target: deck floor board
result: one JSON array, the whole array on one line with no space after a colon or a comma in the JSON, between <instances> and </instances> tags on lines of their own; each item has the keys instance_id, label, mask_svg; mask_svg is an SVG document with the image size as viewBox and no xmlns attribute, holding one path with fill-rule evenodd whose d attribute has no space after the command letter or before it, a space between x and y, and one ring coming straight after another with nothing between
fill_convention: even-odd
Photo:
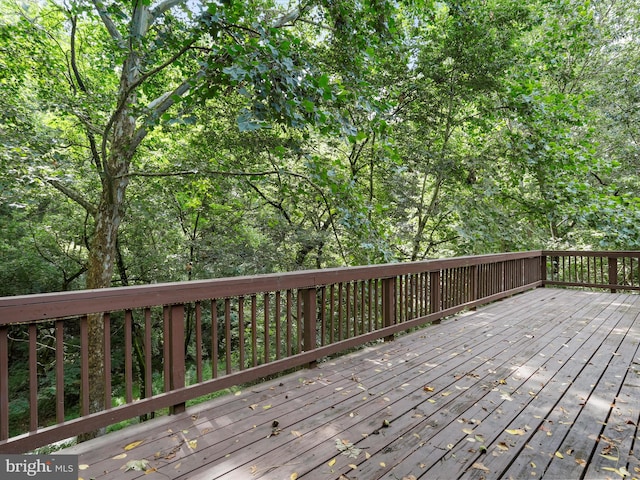
<instances>
[{"instance_id":1,"label":"deck floor board","mask_svg":"<svg viewBox=\"0 0 640 480\"><path fill-rule=\"evenodd\" d=\"M639 445L640 395L640 295L601 293L546 288L533 290L446 320L439 324L319 364L317 368L297 372L188 409L184 414L156 419L71 448L60 453L80 454L79 463L88 467L80 472L83 479L183 479L198 480L289 479L293 478L358 480L420 478L497 478L593 479L640 477ZM151 472L125 471L127 461L147 459ZM140 445L125 452L124 446L140 441Z\"/></svg>"}]
</instances>

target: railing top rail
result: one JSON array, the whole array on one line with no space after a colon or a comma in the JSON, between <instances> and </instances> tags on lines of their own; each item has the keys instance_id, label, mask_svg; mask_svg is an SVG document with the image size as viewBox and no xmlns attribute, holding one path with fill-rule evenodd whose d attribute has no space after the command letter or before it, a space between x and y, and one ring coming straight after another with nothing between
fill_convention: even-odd
<instances>
[{"instance_id":1,"label":"railing top rail","mask_svg":"<svg viewBox=\"0 0 640 480\"><path fill-rule=\"evenodd\" d=\"M545 256L571 256L594 257L607 257L611 258L632 257L640 257L640 251L592 251L566 250L562 251L548 250L544 250L540 253Z\"/></svg>"},{"instance_id":2,"label":"railing top rail","mask_svg":"<svg viewBox=\"0 0 640 480\"><path fill-rule=\"evenodd\" d=\"M541 257L542 251L532 251L436 259L417 262L336 268L269 274L134 286L16 296L0 298L0 325L59 318L103 312L192 302L206 299L250 295L296 288L308 288L344 282L388 278L406 274L410 274L520 259Z\"/></svg>"}]
</instances>

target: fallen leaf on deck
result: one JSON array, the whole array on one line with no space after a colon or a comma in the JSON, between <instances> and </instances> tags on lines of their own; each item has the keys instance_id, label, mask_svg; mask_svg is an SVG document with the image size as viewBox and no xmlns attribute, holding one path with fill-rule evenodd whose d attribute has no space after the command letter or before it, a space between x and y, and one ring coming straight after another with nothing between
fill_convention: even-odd
<instances>
[{"instance_id":1,"label":"fallen leaf on deck","mask_svg":"<svg viewBox=\"0 0 640 480\"><path fill-rule=\"evenodd\" d=\"M584 467L587 463L586 460L580 458L576 458L576 460L575 460L577 464Z\"/></svg>"},{"instance_id":2,"label":"fallen leaf on deck","mask_svg":"<svg viewBox=\"0 0 640 480\"><path fill-rule=\"evenodd\" d=\"M623 478L630 475L630 474L626 469L625 467L621 467L617 469L616 468L608 467L603 467L602 470L609 471L616 473L618 475Z\"/></svg>"},{"instance_id":3,"label":"fallen leaf on deck","mask_svg":"<svg viewBox=\"0 0 640 480\"><path fill-rule=\"evenodd\" d=\"M126 463L125 467L125 472L132 470L137 471L145 471L147 470L149 466L149 462L147 460L143 459L141 460L132 460Z\"/></svg>"},{"instance_id":4,"label":"fallen leaf on deck","mask_svg":"<svg viewBox=\"0 0 640 480\"><path fill-rule=\"evenodd\" d=\"M530 462L530 466L535 469L536 468L536 464L534 462Z\"/></svg>"},{"instance_id":5,"label":"fallen leaf on deck","mask_svg":"<svg viewBox=\"0 0 640 480\"><path fill-rule=\"evenodd\" d=\"M423 386L423 390L426 392L432 392L434 391L434 387L429 386L425 386L424 388Z\"/></svg>"},{"instance_id":6,"label":"fallen leaf on deck","mask_svg":"<svg viewBox=\"0 0 640 480\"><path fill-rule=\"evenodd\" d=\"M555 454L555 456L561 459L565 458L564 457L561 452L556 451Z\"/></svg>"},{"instance_id":7,"label":"fallen leaf on deck","mask_svg":"<svg viewBox=\"0 0 640 480\"><path fill-rule=\"evenodd\" d=\"M497 449L504 451L508 451L509 449L508 445L504 442L499 442L501 443L497 444Z\"/></svg>"},{"instance_id":8,"label":"fallen leaf on deck","mask_svg":"<svg viewBox=\"0 0 640 480\"><path fill-rule=\"evenodd\" d=\"M608 460L617 461L619 460L619 458L614 456L609 455L601 454L602 457L608 459Z\"/></svg>"},{"instance_id":9,"label":"fallen leaf on deck","mask_svg":"<svg viewBox=\"0 0 640 480\"><path fill-rule=\"evenodd\" d=\"M386 467L386 464L384 462L380 462L380 463L379 465L384 468Z\"/></svg>"},{"instance_id":10,"label":"fallen leaf on deck","mask_svg":"<svg viewBox=\"0 0 640 480\"><path fill-rule=\"evenodd\" d=\"M290 475L290 480L296 480L298 478L298 474L295 472Z\"/></svg>"},{"instance_id":11,"label":"fallen leaf on deck","mask_svg":"<svg viewBox=\"0 0 640 480\"><path fill-rule=\"evenodd\" d=\"M351 458L357 458L360 453L361 453L361 449L355 447L352 443L347 440L336 439L336 448L344 455L346 455Z\"/></svg>"},{"instance_id":12,"label":"fallen leaf on deck","mask_svg":"<svg viewBox=\"0 0 640 480\"><path fill-rule=\"evenodd\" d=\"M527 432L523 429L507 429L509 430L505 430L505 432L514 435L523 435Z\"/></svg>"},{"instance_id":13,"label":"fallen leaf on deck","mask_svg":"<svg viewBox=\"0 0 640 480\"><path fill-rule=\"evenodd\" d=\"M127 457L127 455L126 453L122 453L122 454L117 455L111 458L114 460L118 460L123 459Z\"/></svg>"},{"instance_id":14,"label":"fallen leaf on deck","mask_svg":"<svg viewBox=\"0 0 640 480\"><path fill-rule=\"evenodd\" d=\"M462 431L464 432L462 433L469 434L467 435L472 434L473 430L474 429L469 428L464 428Z\"/></svg>"},{"instance_id":15,"label":"fallen leaf on deck","mask_svg":"<svg viewBox=\"0 0 640 480\"><path fill-rule=\"evenodd\" d=\"M127 444L124 448L125 451L128 451L135 448L144 442L144 440L139 440L141 441L137 441Z\"/></svg>"},{"instance_id":16,"label":"fallen leaf on deck","mask_svg":"<svg viewBox=\"0 0 640 480\"><path fill-rule=\"evenodd\" d=\"M472 465L472 468L480 470L487 472L490 472L490 470L480 462L477 462Z\"/></svg>"},{"instance_id":17,"label":"fallen leaf on deck","mask_svg":"<svg viewBox=\"0 0 640 480\"><path fill-rule=\"evenodd\" d=\"M253 404L249 406L250 409L255 410L258 406L258 404Z\"/></svg>"},{"instance_id":18,"label":"fallen leaf on deck","mask_svg":"<svg viewBox=\"0 0 640 480\"><path fill-rule=\"evenodd\" d=\"M267 405L263 406L263 409L270 409L271 407L271 405Z\"/></svg>"},{"instance_id":19,"label":"fallen leaf on deck","mask_svg":"<svg viewBox=\"0 0 640 480\"><path fill-rule=\"evenodd\" d=\"M443 392L441 395L447 397L445 396L449 396L452 392Z\"/></svg>"},{"instance_id":20,"label":"fallen leaf on deck","mask_svg":"<svg viewBox=\"0 0 640 480\"><path fill-rule=\"evenodd\" d=\"M354 470L358 468L358 466L354 464L350 464L348 465L351 469L355 469Z\"/></svg>"},{"instance_id":21,"label":"fallen leaf on deck","mask_svg":"<svg viewBox=\"0 0 640 480\"><path fill-rule=\"evenodd\" d=\"M253 476L254 475L258 472L258 467L256 465L253 465L252 467L251 465L250 472Z\"/></svg>"},{"instance_id":22,"label":"fallen leaf on deck","mask_svg":"<svg viewBox=\"0 0 640 480\"><path fill-rule=\"evenodd\" d=\"M195 439L187 442L188 445L190 449L195 450L197 447L197 439Z\"/></svg>"},{"instance_id":23,"label":"fallen leaf on deck","mask_svg":"<svg viewBox=\"0 0 640 480\"><path fill-rule=\"evenodd\" d=\"M333 459L328 462L328 466L331 467L336 464L336 460L335 458Z\"/></svg>"},{"instance_id":24,"label":"fallen leaf on deck","mask_svg":"<svg viewBox=\"0 0 640 480\"><path fill-rule=\"evenodd\" d=\"M413 475L408 475L410 476L406 476L401 479L403 480L418 480L416 479L418 478Z\"/></svg>"},{"instance_id":25,"label":"fallen leaf on deck","mask_svg":"<svg viewBox=\"0 0 640 480\"><path fill-rule=\"evenodd\" d=\"M291 430L291 434L295 436L296 437L300 437L302 434L298 431L294 431L296 430L292 431Z\"/></svg>"},{"instance_id":26,"label":"fallen leaf on deck","mask_svg":"<svg viewBox=\"0 0 640 480\"><path fill-rule=\"evenodd\" d=\"M148 474L156 472L158 470L154 467L152 468L148 468L150 469L145 470L145 475L149 475Z\"/></svg>"},{"instance_id":27,"label":"fallen leaf on deck","mask_svg":"<svg viewBox=\"0 0 640 480\"><path fill-rule=\"evenodd\" d=\"M89 468L89 465L87 464L80 464L79 466L78 464L78 469L81 470L85 470Z\"/></svg>"}]
</instances>

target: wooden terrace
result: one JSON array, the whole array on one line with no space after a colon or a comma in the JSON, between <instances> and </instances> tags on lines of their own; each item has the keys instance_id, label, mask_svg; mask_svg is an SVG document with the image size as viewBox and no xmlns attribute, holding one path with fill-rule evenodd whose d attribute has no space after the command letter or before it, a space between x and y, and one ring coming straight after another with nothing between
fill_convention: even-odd
<instances>
[{"instance_id":1,"label":"wooden terrace","mask_svg":"<svg viewBox=\"0 0 640 480\"><path fill-rule=\"evenodd\" d=\"M267 479L403 479L506 478L593 479L639 477L640 463L634 452L638 450L640 410L640 296L553 289L549 288L530 291L401 337L392 342L381 343L276 380L260 384L193 408L178 416L164 417L64 451L79 454L80 463L89 467L80 474L86 479ZM147 460L145 471L125 470L132 460Z\"/></svg>"},{"instance_id":2,"label":"wooden terrace","mask_svg":"<svg viewBox=\"0 0 640 480\"><path fill-rule=\"evenodd\" d=\"M80 455L80 478L263 479L562 478L640 478L640 463L636 457L640 401L640 322L640 252L580 252L534 251L352 268L334 269L145 286L0 298L0 453L26 453L38 447L131 419L156 417L60 452ZM230 387L235 393L195 405L192 400Z\"/></svg>"}]
</instances>

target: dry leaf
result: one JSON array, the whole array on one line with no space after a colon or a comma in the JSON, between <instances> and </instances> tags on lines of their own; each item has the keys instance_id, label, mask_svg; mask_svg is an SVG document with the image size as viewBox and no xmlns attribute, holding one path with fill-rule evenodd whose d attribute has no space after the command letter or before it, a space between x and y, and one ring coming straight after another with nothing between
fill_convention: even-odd
<instances>
[{"instance_id":1,"label":"dry leaf","mask_svg":"<svg viewBox=\"0 0 640 480\"><path fill-rule=\"evenodd\" d=\"M197 447L197 439L195 439L187 442L190 449L195 450Z\"/></svg>"},{"instance_id":2,"label":"dry leaf","mask_svg":"<svg viewBox=\"0 0 640 480\"><path fill-rule=\"evenodd\" d=\"M127 444L124 448L125 451L128 451L135 448L144 442L144 440L139 440L141 441L137 441Z\"/></svg>"},{"instance_id":3,"label":"dry leaf","mask_svg":"<svg viewBox=\"0 0 640 480\"><path fill-rule=\"evenodd\" d=\"M328 466L331 467L336 464L336 458L333 459L328 462Z\"/></svg>"},{"instance_id":4,"label":"dry leaf","mask_svg":"<svg viewBox=\"0 0 640 480\"><path fill-rule=\"evenodd\" d=\"M111 458L114 460L118 460L123 459L127 457L127 455L126 453L122 453L122 454L117 455Z\"/></svg>"},{"instance_id":5,"label":"dry leaf","mask_svg":"<svg viewBox=\"0 0 640 480\"><path fill-rule=\"evenodd\" d=\"M89 465L87 464L80 464L79 466L78 464L78 469L81 470L85 470L89 468Z\"/></svg>"},{"instance_id":6,"label":"dry leaf","mask_svg":"<svg viewBox=\"0 0 640 480\"><path fill-rule=\"evenodd\" d=\"M298 478L298 474L295 472L290 475L290 480L296 480Z\"/></svg>"},{"instance_id":7,"label":"dry leaf","mask_svg":"<svg viewBox=\"0 0 640 480\"><path fill-rule=\"evenodd\" d=\"M354 464L350 464L348 465L351 469L355 469L354 470L358 468L358 466Z\"/></svg>"},{"instance_id":8,"label":"dry leaf","mask_svg":"<svg viewBox=\"0 0 640 480\"><path fill-rule=\"evenodd\" d=\"M292 431L291 430L291 434L295 436L295 437L299 437L303 435L298 431L294 431L296 430Z\"/></svg>"},{"instance_id":9,"label":"dry leaf","mask_svg":"<svg viewBox=\"0 0 640 480\"><path fill-rule=\"evenodd\" d=\"M384 462L380 462L380 463L379 465L384 468L386 467L386 464Z\"/></svg>"},{"instance_id":10,"label":"dry leaf","mask_svg":"<svg viewBox=\"0 0 640 480\"><path fill-rule=\"evenodd\" d=\"M138 471L146 471L149 466L149 462L145 459L141 459L143 460L132 460L128 462L125 466L126 467L124 471L126 472L131 470Z\"/></svg>"},{"instance_id":11,"label":"dry leaf","mask_svg":"<svg viewBox=\"0 0 640 480\"><path fill-rule=\"evenodd\" d=\"M267 405L263 406L263 409L270 409L271 407L271 405Z\"/></svg>"},{"instance_id":12,"label":"dry leaf","mask_svg":"<svg viewBox=\"0 0 640 480\"><path fill-rule=\"evenodd\" d=\"M586 460L580 458L576 458L576 460L575 460L577 464L583 467L586 466L587 463Z\"/></svg>"},{"instance_id":13,"label":"dry leaf","mask_svg":"<svg viewBox=\"0 0 640 480\"><path fill-rule=\"evenodd\" d=\"M152 468L150 468L145 471L145 475L147 475L151 473L155 472L158 470L154 467Z\"/></svg>"},{"instance_id":14,"label":"dry leaf","mask_svg":"<svg viewBox=\"0 0 640 480\"><path fill-rule=\"evenodd\" d=\"M508 451L509 449L508 445L504 442L499 442L501 443L497 444L497 449L504 451Z\"/></svg>"},{"instance_id":15,"label":"dry leaf","mask_svg":"<svg viewBox=\"0 0 640 480\"><path fill-rule=\"evenodd\" d=\"M507 430L504 431L512 435L523 435L527 432L523 429L509 429Z\"/></svg>"},{"instance_id":16,"label":"dry leaf","mask_svg":"<svg viewBox=\"0 0 640 480\"><path fill-rule=\"evenodd\" d=\"M490 472L490 470L480 462L477 462L472 465L472 468L480 470L487 472Z\"/></svg>"},{"instance_id":17,"label":"dry leaf","mask_svg":"<svg viewBox=\"0 0 640 480\"><path fill-rule=\"evenodd\" d=\"M426 392L432 392L434 391L434 387L429 386L425 386L424 388L423 386L423 390Z\"/></svg>"},{"instance_id":18,"label":"dry leaf","mask_svg":"<svg viewBox=\"0 0 640 480\"><path fill-rule=\"evenodd\" d=\"M472 434L473 430L472 428L465 428L461 431L464 431L462 432L469 435Z\"/></svg>"},{"instance_id":19,"label":"dry leaf","mask_svg":"<svg viewBox=\"0 0 640 480\"><path fill-rule=\"evenodd\" d=\"M445 396L449 396L452 392L443 392L441 395L447 397Z\"/></svg>"},{"instance_id":20,"label":"dry leaf","mask_svg":"<svg viewBox=\"0 0 640 480\"><path fill-rule=\"evenodd\" d=\"M561 459L565 458L564 457L559 451L556 451L555 454L555 456Z\"/></svg>"},{"instance_id":21,"label":"dry leaf","mask_svg":"<svg viewBox=\"0 0 640 480\"><path fill-rule=\"evenodd\" d=\"M416 479L418 478L413 475L409 475L404 477L403 476L402 480L418 480Z\"/></svg>"},{"instance_id":22,"label":"dry leaf","mask_svg":"<svg viewBox=\"0 0 640 480\"><path fill-rule=\"evenodd\" d=\"M258 472L258 467L255 465L254 465L250 467L250 472L253 476L254 475Z\"/></svg>"}]
</instances>

